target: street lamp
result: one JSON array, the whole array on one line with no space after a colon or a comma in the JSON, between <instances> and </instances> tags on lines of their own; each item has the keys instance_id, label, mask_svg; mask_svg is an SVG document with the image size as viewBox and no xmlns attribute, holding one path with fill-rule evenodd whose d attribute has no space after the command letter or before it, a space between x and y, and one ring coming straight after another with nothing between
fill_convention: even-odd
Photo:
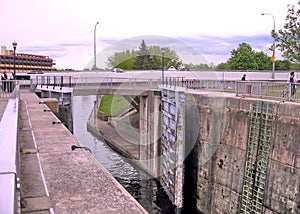
<instances>
[{"instance_id":1,"label":"street lamp","mask_svg":"<svg viewBox=\"0 0 300 214\"><path fill-rule=\"evenodd\" d=\"M165 48L163 47L161 48L162 56L162 85L164 82L164 58Z\"/></svg>"},{"instance_id":2,"label":"street lamp","mask_svg":"<svg viewBox=\"0 0 300 214\"><path fill-rule=\"evenodd\" d=\"M14 55L14 65L13 78L15 81L16 71L16 65L15 61L16 57L16 52L17 42L14 41L12 44L13 45L13 49L14 53L13 51Z\"/></svg>"},{"instance_id":3,"label":"street lamp","mask_svg":"<svg viewBox=\"0 0 300 214\"><path fill-rule=\"evenodd\" d=\"M95 25L94 30L94 64L93 68L96 69L97 68L96 65L96 28L99 23L98 21Z\"/></svg>"},{"instance_id":4,"label":"street lamp","mask_svg":"<svg viewBox=\"0 0 300 214\"><path fill-rule=\"evenodd\" d=\"M275 77L275 73L274 75L275 69L275 36L273 39L273 44L272 49L273 53L271 58L272 62L272 79L276 78ZM263 13L261 14L262 16L267 15L271 15L273 19L273 31L275 34L275 21L274 16L270 13Z\"/></svg>"}]
</instances>

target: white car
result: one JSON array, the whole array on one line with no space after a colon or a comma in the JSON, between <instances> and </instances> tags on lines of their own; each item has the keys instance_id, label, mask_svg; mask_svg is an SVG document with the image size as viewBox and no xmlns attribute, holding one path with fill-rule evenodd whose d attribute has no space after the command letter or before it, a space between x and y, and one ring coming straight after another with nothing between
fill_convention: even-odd
<instances>
[{"instance_id":1,"label":"white car","mask_svg":"<svg viewBox=\"0 0 300 214\"><path fill-rule=\"evenodd\" d=\"M113 67L112 72L120 73L123 73L124 71L120 68L114 68Z\"/></svg>"}]
</instances>

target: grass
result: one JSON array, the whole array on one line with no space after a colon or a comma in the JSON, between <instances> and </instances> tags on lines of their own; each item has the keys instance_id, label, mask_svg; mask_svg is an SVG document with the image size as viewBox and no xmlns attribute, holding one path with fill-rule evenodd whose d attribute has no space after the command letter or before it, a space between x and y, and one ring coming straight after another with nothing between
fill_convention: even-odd
<instances>
[{"instance_id":1,"label":"grass","mask_svg":"<svg viewBox=\"0 0 300 214\"><path fill-rule=\"evenodd\" d=\"M103 113L105 117L106 116L110 116L115 115L120 112L124 111L129 108L130 104L123 96L119 95L104 95L101 100L99 111Z\"/></svg>"}]
</instances>

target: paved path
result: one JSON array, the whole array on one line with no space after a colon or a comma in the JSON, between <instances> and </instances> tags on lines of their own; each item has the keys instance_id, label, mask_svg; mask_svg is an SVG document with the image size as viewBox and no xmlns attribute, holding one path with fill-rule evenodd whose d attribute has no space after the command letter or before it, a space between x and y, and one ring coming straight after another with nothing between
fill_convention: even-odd
<instances>
[{"instance_id":1,"label":"paved path","mask_svg":"<svg viewBox=\"0 0 300 214\"><path fill-rule=\"evenodd\" d=\"M57 122L59 121L52 112L44 111L48 107L44 104L39 104L40 100L36 95L27 93L21 95L20 130L21 168L21 194L23 207L22 213L66 213L91 213L95 214L100 213L128 213L132 214L139 213L147 213L142 207L104 168L88 151L79 149L72 151L70 146L75 145L79 146L79 143L63 124L52 124L53 121Z\"/></svg>"}]
</instances>

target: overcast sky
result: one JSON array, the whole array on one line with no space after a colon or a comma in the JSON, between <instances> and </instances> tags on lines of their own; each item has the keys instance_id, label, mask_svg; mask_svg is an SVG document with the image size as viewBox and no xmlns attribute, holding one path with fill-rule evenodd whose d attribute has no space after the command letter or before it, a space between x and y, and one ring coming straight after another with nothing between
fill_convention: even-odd
<instances>
[{"instance_id":1,"label":"overcast sky","mask_svg":"<svg viewBox=\"0 0 300 214\"><path fill-rule=\"evenodd\" d=\"M97 21L99 21L96 30L97 56L97 67L104 67L107 56L117 50L138 48L143 38L147 45L154 45L167 46L175 51L184 59L185 63L191 63L197 64L203 58L209 63L217 64L227 61L230 56L230 51L243 42L249 43L254 50L272 54L267 50L273 40L270 34L273 27L273 20L271 15L262 16L261 13L272 13L276 23L276 29L282 29L287 13L287 4L297 5L298 0L204 0L180 0L176 1L166 0L126 0L86 0L82 1L76 0L0 0L1 5L0 22L0 45L4 45L11 50L13 41L18 42L17 51L21 52L46 55L55 60L57 68L65 68L82 69L88 65L93 59L94 28Z\"/></svg>"}]
</instances>

